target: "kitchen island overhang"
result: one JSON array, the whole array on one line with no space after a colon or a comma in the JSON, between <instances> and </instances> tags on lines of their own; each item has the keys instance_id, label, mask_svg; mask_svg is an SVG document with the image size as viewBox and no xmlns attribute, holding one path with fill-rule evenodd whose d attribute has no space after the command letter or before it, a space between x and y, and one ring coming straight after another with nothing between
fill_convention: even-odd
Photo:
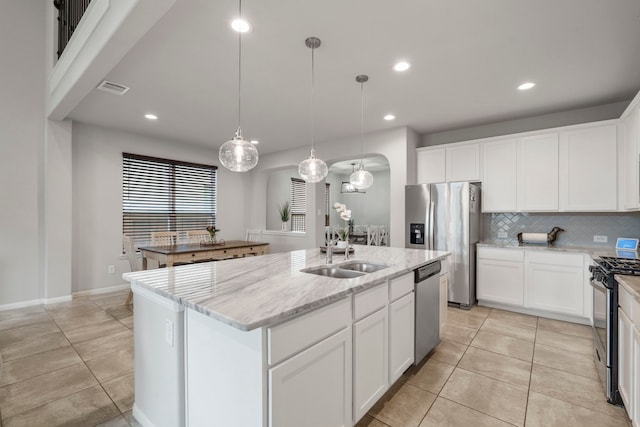
<instances>
[{"instance_id":1,"label":"kitchen island overhang","mask_svg":"<svg viewBox=\"0 0 640 427\"><path fill-rule=\"evenodd\" d=\"M412 249L367 247L358 247L351 259L389 266L352 279L339 279L306 273L299 270L325 265L325 256L319 249L298 251L125 274L135 293L134 330L136 400L133 415L144 425L206 425L215 417L217 425L282 425L282 410L278 411L281 386L276 383L290 377L285 371L288 363L301 363L308 352L320 350L322 345L334 345L336 359L328 365L333 369L335 363L349 359L338 377L344 379L343 387L324 390L321 396L334 396L333 409L327 412L352 423L351 355L354 296L393 282L395 278L412 276L416 268L447 257L449 253ZM300 352L277 356L288 352L277 342L280 333L280 343L298 342ZM176 392L167 391L163 400L156 392L163 382L172 384ZM334 267L345 263L334 256Z\"/></svg>"}]
</instances>

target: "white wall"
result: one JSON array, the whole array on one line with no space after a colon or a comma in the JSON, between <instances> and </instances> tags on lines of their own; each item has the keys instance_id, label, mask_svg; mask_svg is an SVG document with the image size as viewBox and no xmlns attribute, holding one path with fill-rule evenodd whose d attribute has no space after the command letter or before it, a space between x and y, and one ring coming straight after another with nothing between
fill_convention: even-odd
<instances>
[{"instance_id":1,"label":"white wall","mask_svg":"<svg viewBox=\"0 0 640 427\"><path fill-rule=\"evenodd\" d=\"M0 99L0 178L1 186L0 233L2 240L0 247L0 306L41 299L44 293L41 284L41 250L39 235L42 225L39 215L40 210L39 201L39 163L43 160L45 72L45 9L43 1L12 1L3 3L3 10L0 16L0 50L4 58L0 70L0 80L4 82Z\"/></svg>"},{"instance_id":2,"label":"white wall","mask_svg":"<svg viewBox=\"0 0 640 427\"><path fill-rule=\"evenodd\" d=\"M389 171L380 171L376 172L371 172L374 178L372 186L363 193L340 193L341 181L349 182L349 175L345 175L329 174L334 177L331 181L331 208L335 202L339 202L345 204L348 209L352 210L352 217L355 225L384 225L388 230L390 218L390 188ZM344 226L345 225L335 210L331 209L330 216L330 225Z\"/></svg>"},{"instance_id":3,"label":"white wall","mask_svg":"<svg viewBox=\"0 0 640 427\"><path fill-rule=\"evenodd\" d=\"M78 123L73 124L73 283L72 288L74 292L101 288L123 284L121 274L130 270L126 260L121 258L122 214L122 152L207 164L218 165L217 150L201 148L178 141L160 140L120 131ZM221 229L220 237L226 240L240 239L244 241L246 231L245 220L247 201L245 189L250 183L247 174L235 173L219 167L217 197L218 214L216 226ZM108 265L116 265L116 274L107 274Z\"/></svg>"},{"instance_id":4,"label":"white wall","mask_svg":"<svg viewBox=\"0 0 640 427\"><path fill-rule=\"evenodd\" d=\"M409 129L403 127L364 135L364 156L381 155L387 158L390 166L389 178L390 194L390 232L392 246L404 247L404 187L407 183L407 161L415 161L413 154L408 160L407 151ZM289 166L296 166L309 155L309 147L297 149L262 156L252 175L250 228L266 228L266 206L267 178L271 171ZM296 237L292 247L296 249L317 247L324 243L324 182L307 186L307 232L304 238ZM360 137L353 137L316 144L316 156L326 161L329 166L335 162L360 157ZM359 214L354 212L355 217Z\"/></svg>"},{"instance_id":5,"label":"white wall","mask_svg":"<svg viewBox=\"0 0 640 427\"><path fill-rule=\"evenodd\" d=\"M290 168L274 171L268 176L267 199L266 215L267 213L266 229L271 230L280 231L282 226L281 217L279 213L279 209L285 201L290 201L291 191L291 177L299 178L297 167L295 168Z\"/></svg>"}]
</instances>

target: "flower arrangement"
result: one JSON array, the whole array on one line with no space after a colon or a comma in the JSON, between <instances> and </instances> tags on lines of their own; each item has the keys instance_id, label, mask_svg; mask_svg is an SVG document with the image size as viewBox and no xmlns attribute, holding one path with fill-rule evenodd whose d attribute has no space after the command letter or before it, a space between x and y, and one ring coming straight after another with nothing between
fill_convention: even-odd
<instances>
[{"instance_id":1,"label":"flower arrangement","mask_svg":"<svg viewBox=\"0 0 640 427\"><path fill-rule=\"evenodd\" d=\"M351 220L351 210L348 210L345 204L335 203L334 208L339 215L342 220L345 221L345 226L338 231L340 239L341 240L346 242L348 238L349 234L349 229L348 225Z\"/></svg>"},{"instance_id":2,"label":"flower arrangement","mask_svg":"<svg viewBox=\"0 0 640 427\"><path fill-rule=\"evenodd\" d=\"M216 243L216 233L220 231L221 230L217 229L213 226L207 226L206 229L209 232L210 236L210 242L212 243Z\"/></svg>"}]
</instances>

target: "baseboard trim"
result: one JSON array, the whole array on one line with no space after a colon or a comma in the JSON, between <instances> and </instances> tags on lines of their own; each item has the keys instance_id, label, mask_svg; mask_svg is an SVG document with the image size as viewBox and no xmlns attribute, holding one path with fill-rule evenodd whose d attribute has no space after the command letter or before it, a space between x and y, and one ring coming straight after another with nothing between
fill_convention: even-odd
<instances>
[{"instance_id":1,"label":"baseboard trim","mask_svg":"<svg viewBox=\"0 0 640 427\"><path fill-rule=\"evenodd\" d=\"M144 427L155 427L155 426L134 402L134 404L132 410L132 414L134 419L140 424Z\"/></svg>"},{"instance_id":2,"label":"baseboard trim","mask_svg":"<svg viewBox=\"0 0 640 427\"><path fill-rule=\"evenodd\" d=\"M70 301L72 300L72 295L68 295L66 296L51 298L46 298L42 300L42 303L47 304L45 305L52 304Z\"/></svg>"},{"instance_id":3,"label":"baseboard trim","mask_svg":"<svg viewBox=\"0 0 640 427\"><path fill-rule=\"evenodd\" d=\"M43 303L43 299L34 299L36 300L31 300L8 304L0 305L0 311L3 311L17 309L22 308L39 305Z\"/></svg>"},{"instance_id":4,"label":"baseboard trim","mask_svg":"<svg viewBox=\"0 0 640 427\"><path fill-rule=\"evenodd\" d=\"M591 319L579 316L563 314L545 311L537 309L527 308L509 305L507 304L491 302L491 301L478 300L478 305L493 308L524 314L541 317L568 322L581 324L589 326L591 325Z\"/></svg>"},{"instance_id":5,"label":"baseboard trim","mask_svg":"<svg viewBox=\"0 0 640 427\"><path fill-rule=\"evenodd\" d=\"M94 289L72 292L72 297L82 297L102 294L116 291L130 289L130 284L125 284Z\"/></svg>"}]
</instances>

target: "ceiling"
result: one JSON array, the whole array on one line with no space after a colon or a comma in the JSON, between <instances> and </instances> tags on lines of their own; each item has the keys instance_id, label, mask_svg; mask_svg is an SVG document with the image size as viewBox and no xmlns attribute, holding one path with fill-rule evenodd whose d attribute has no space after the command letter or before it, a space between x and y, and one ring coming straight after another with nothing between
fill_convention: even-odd
<instances>
[{"instance_id":1,"label":"ceiling","mask_svg":"<svg viewBox=\"0 0 640 427\"><path fill-rule=\"evenodd\" d=\"M242 35L242 126L246 139L258 139L261 155L311 144L311 50L303 43L308 36L320 37L322 44L315 52L315 140L321 157L321 142L359 135L361 118L360 87L354 76L367 73L371 79L364 86L364 128L366 133L405 125L424 134L631 99L640 88L640 0L540 0L533 2L513 0L349 0L276 0L272 1L244 0L243 15L254 26L251 32ZM237 127L238 35L228 25L237 14L238 3L230 0L179 0L105 78L132 88L122 97L94 89L68 117L80 121L215 149L233 136ZM413 64L405 73L394 72L391 66L401 58ZM537 82L537 87L525 93L515 89L524 81ZM144 113L154 113L160 118L154 122L143 118ZM393 122L381 118L388 113L396 114Z\"/></svg>"},{"instance_id":2,"label":"ceiling","mask_svg":"<svg viewBox=\"0 0 640 427\"><path fill-rule=\"evenodd\" d=\"M329 173L334 173L340 175L350 175L354 170L358 168L361 158L351 160L336 162L330 165L329 169ZM389 171L389 163L385 156L373 156L362 159L366 169L370 172L376 172Z\"/></svg>"}]
</instances>

